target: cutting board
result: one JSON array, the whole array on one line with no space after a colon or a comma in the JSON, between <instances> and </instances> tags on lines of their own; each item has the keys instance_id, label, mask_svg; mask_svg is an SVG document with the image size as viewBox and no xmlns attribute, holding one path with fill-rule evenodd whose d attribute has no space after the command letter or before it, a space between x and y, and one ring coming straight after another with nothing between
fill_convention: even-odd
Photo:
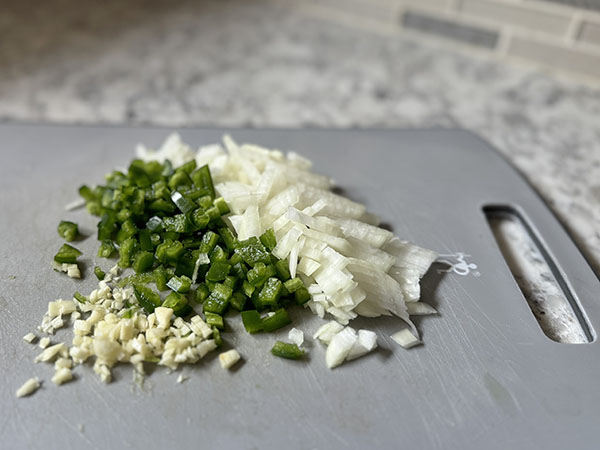
<instances>
[{"instance_id":1,"label":"cutting board","mask_svg":"<svg viewBox=\"0 0 600 450\"><path fill-rule=\"evenodd\" d=\"M356 319L353 327L374 329L379 335L379 350L331 371L324 364L325 348L308 338L308 360L299 362L273 358L268 351L276 338L286 338L287 329L273 335L247 335L237 318L230 318L231 330L223 335L243 356L243 363L230 373L221 369L214 355L180 372L190 378L181 384L164 368L153 369L142 388L133 383L131 367L117 367L113 383L104 385L87 365L75 369L76 380L59 388L50 381L53 366L32 363L40 349L24 342L22 336L36 329L50 299L69 298L75 290L87 293L94 288L93 266L111 267L105 260L96 261L95 220L84 211L66 212L63 206L76 198L78 185L100 183L105 172L130 162L136 142L157 146L171 130L152 128L89 127L0 125L0 228L2 235L0 242L0 374L0 446L7 449L166 448L317 449L352 448L468 449L599 449L600 401L600 348L598 342L578 345L554 343L541 332L499 250L482 209L488 205L508 205L520 212L557 266L556 270L571 290L592 329L600 327L599 281L554 216L519 174L485 142L462 130L370 130L366 131L181 129L182 138L194 146L215 142L227 131L237 140L298 152L314 160L316 171L332 176L346 196L366 204L399 236L443 254L465 253L477 269L445 272L434 266L422 281L423 300L439 309L439 315L416 319L425 345L405 351L388 337L403 326L398 318ZM84 251L84 281L73 280L52 271L49 264L61 241L55 230L60 219L76 220L87 239L75 244ZM293 310L294 323L310 337L322 322L307 310ZM44 380L41 390L31 397L16 400L14 392L31 375ZM70 331L62 330L52 341L68 339Z\"/></svg>"}]
</instances>

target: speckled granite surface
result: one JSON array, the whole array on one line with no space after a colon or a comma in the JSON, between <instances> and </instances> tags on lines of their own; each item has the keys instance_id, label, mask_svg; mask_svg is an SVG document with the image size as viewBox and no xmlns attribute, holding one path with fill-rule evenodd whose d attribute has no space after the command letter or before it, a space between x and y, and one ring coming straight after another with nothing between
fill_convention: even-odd
<instances>
[{"instance_id":1,"label":"speckled granite surface","mask_svg":"<svg viewBox=\"0 0 600 450\"><path fill-rule=\"evenodd\" d=\"M507 66L454 50L444 49L400 35L381 35L337 25L300 14L277 2L241 1L185 2L108 1L97 7L91 1L53 0L34 6L27 1L4 5L0 24L0 121L104 122L179 125L366 127L462 127L476 132L499 148L526 176L552 206L600 273L600 89L565 81L524 67Z\"/></svg>"}]
</instances>

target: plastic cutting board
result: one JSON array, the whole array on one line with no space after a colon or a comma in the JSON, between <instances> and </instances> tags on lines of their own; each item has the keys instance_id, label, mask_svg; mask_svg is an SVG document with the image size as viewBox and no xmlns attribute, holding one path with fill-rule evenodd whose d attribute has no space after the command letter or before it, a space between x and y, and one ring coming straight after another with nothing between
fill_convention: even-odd
<instances>
[{"instance_id":1,"label":"plastic cutting board","mask_svg":"<svg viewBox=\"0 0 600 450\"><path fill-rule=\"evenodd\" d=\"M347 196L365 203L402 237L443 254L468 253L467 269L443 274L434 267L423 280L423 300L435 306L441 314L416 320L426 345L405 351L387 337L402 326L398 318L353 321L353 327L377 330L381 347L376 352L331 371L325 367L323 347L309 338L322 322L307 311L294 312L295 323L308 336L308 362L295 362L273 358L268 352L275 338L286 338L287 329L274 335L246 335L238 319L229 320L235 333L225 333L225 339L242 353L245 362L232 372L223 371L213 355L181 372L190 378L181 384L163 368L154 369L141 389L133 383L131 367L117 367L114 382L105 386L86 365L75 370L76 380L59 388L51 383L52 366L31 362L39 350L21 339L38 325L50 299L69 298L76 289L87 294L94 286L95 220L83 210L67 213L63 206L75 198L78 185L100 183L105 172L128 163L138 141L156 147L171 130L151 128L88 127L0 125L0 231L0 374L0 447L4 449L39 448L51 449L186 448L272 449L396 448L419 449L600 449L600 348L598 342L578 345L558 344L546 338L538 327L493 238L482 209L486 205L510 205L522 213L553 260L593 328L600 327L599 280L544 203L509 164L480 139L464 131L434 130L362 131L181 129L183 139L195 146L215 142L227 131L237 140L298 152L314 160L317 171L332 176ZM76 244L84 251L85 280L76 281L53 272L49 264L61 241L55 231L59 219L75 220L90 238ZM36 375L45 381L34 396L16 400L14 392L27 378ZM52 340L66 339L70 332L62 331Z\"/></svg>"}]
</instances>

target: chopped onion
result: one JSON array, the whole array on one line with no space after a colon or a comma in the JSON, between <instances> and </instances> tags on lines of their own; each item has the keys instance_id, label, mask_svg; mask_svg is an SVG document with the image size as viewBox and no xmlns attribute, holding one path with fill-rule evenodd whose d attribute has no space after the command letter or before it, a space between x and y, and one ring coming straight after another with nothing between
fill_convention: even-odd
<instances>
[{"instance_id":1,"label":"chopped onion","mask_svg":"<svg viewBox=\"0 0 600 450\"><path fill-rule=\"evenodd\" d=\"M345 359L349 361L360 357L374 350L377 346L377 335L373 331L360 329L358 332L358 338Z\"/></svg>"},{"instance_id":2,"label":"chopped onion","mask_svg":"<svg viewBox=\"0 0 600 450\"><path fill-rule=\"evenodd\" d=\"M320 199L316 201L316 202L309 206L305 207L302 211L305 215L313 216L317 214L326 207L327 203L324 199Z\"/></svg>"},{"instance_id":3,"label":"chopped onion","mask_svg":"<svg viewBox=\"0 0 600 450\"><path fill-rule=\"evenodd\" d=\"M341 218L336 221L346 237L352 237L359 240L372 247L379 248L393 238L393 233L387 230L353 219L347 219Z\"/></svg>"},{"instance_id":4,"label":"chopped onion","mask_svg":"<svg viewBox=\"0 0 600 450\"><path fill-rule=\"evenodd\" d=\"M326 311L335 317L338 322L344 325L348 325L349 321L357 317L356 313L352 311L347 311L341 308L333 306L327 306Z\"/></svg>"},{"instance_id":5,"label":"chopped onion","mask_svg":"<svg viewBox=\"0 0 600 450\"><path fill-rule=\"evenodd\" d=\"M318 339L326 344L329 344L334 335L342 331L344 328L342 325L335 321L330 321L325 324L319 328L315 334L313 335L313 339Z\"/></svg>"},{"instance_id":6,"label":"chopped onion","mask_svg":"<svg viewBox=\"0 0 600 450\"><path fill-rule=\"evenodd\" d=\"M282 259L286 259L300 236L301 236L302 232L298 227L294 227L285 234L282 239L278 240L276 246L272 252L277 258Z\"/></svg>"},{"instance_id":7,"label":"chopped onion","mask_svg":"<svg viewBox=\"0 0 600 450\"><path fill-rule=\"evenodd\" d=\"M239 231L236 229L238 235L238 239L242 241L250 238L251 237L257 237L262 234L261 225L259 216L258 205L250 205L245 211L242 217Z\"/></svg>"},{"instance_id":8,"label":"chopped onion","mask_svg":"<svg viewBox=\"0 0 600 450\"><path fill-rule=\"evenodd\" d=\"M210 263L210 259L207 253L200 253L196 261L193 273L192 279L192 283L196 283L197 278L200 266L205 264L209 264Z\"/></svg>"},{"instance_id":9,"label":"chopped onion","mask_svg":"<svg viewBox=\"0 0 600 450\"><path fill-rule=\"evenodd\" d=\"M392 238L383 248L383 249L397 258L396 266L416 270L419 278L423 276L437 257L437 253L412 244L406 241L403 241L398 238Z\"/></svg>"},{"instance_id":10,"label":"chopped onion","mask_svg":"<svg viewBox=\"0 0 600 450\"><path fill-rule=\"evenodd\" d=\"M366 208L364 205L355 202L339 195L333 193L327 190L321 189L311 186L306 185L301 183L302 188L301 193L302 199L302 203L306 205L314 204L317 200L324 200L326 204L321 212L334 217L348 217L356 219L360 217L365 212Z\"/></svg>"},{"instance_id":11,"label":"chopped onion","mask_svg":"<svg viewBox=\"0 0 600 450\"><path fill-rule=\"evenodd\" d=\"M408 349L422 343L409 329L405 328L391 335L390 338L403 347L403 348Z\"/></svg>"},{"instance_id":12,"label":"chopped onion","mask_svg":"<svg viewBox=\"0 0 600 450\"><path fill-rule=\"evenodd\" d=\"M288 152L287 157L287 161L293 166L299 169L305 170L309 170L312 166L312 162L308 159L292 151L293 152Z\"/></svg>"},{"instance_id":13,"label":"chopped onion","mask_svg":"<svg viewBox=\"0 0 600 450\"><path fill-rule=\"evenodd\" d=\"M437 314L437 310L430 305L422 302L407 302L407 308L409 315L426 315Z\"/></svg>"},{"instance_id":14,"label":"chopped onion","mask_svg":"<svg viewBox=\"0 0 600 450\"><path fill-rule=\"evenodd\" d=\"M304 340L304 333L296 328L292 328L288 333L288 338L291 342L296 344L296 345L300 346L303 344Z\"/></svg>"},{"instance_id":15,"label":"chopped onion","mask_svg":"<svg viewBox=\"0 0 600 450\"><path fill-rule=\"evenodd\" d=\"M300 251L299 256L304 257L308 257L316 261L320 262L323 254L323 251L327 248L327 244L323 242L313 239L307 238L303 247Z\"/></svg>"},{"instance_id":16,"label":"chopped onion","mask_svg":"<svg viewBox=\"0 0 600 450\"><path fill-rule=\"evenodd\" d=\"M314 272L320 268L320 264L308 257L302 257L298 264L297 270L301 273L307 276L311 276Z\"/></svg>"},{"instance_id":17,"label":"chopped onion","mask_svg":"<svg viewBox=\"0 0 600 450\"><path fill-rule=\"evenodd\" d=\"M210 167L213 172L212 162L218 157L224 155L224 151L222 147L218 144L213 144L209 145L200 147L196 154L195 159L197 166L200 167L207 164L212 167Z\"/></svg>"},{"instance_id":18,"label":"chopped onion","mask_svg":"<svg viewBox=\"0 0 600 450\"><path fill-rule=\"evenodd\" d=\"M266 205L266 209L271 216L277 217L284 213L290 206L297 204L300 199L300 195L299 186L293 185L287 188L269 200Z\"/></svg>"},{"instance_id":19,"label":"chopped onion","mask_svg":"<svg viewBox=\"0 0 600 450\"><path fill-rule=\"evenodd\" d=\"M358 338L356 331L352 327L347 327L333 336L327 348L326 355L326 366L331 369L340 365L347 357Z\"/></svg>"},{"instance_id":20,"label":"chopped onion","mask_svg":"<svg viewBox=\"0 0 600 450\"><path fill-rule=\"evenodd\" d=\"M371 264L384 272L388 272L395 263L397 258L382 250L364 243L353 237L346 238L351 245L350 250L347 255L367 262Z\"/></svg>"},{"instance_id":21,"label":"chopped onion","mask_svg":"<svg viewBox=\"0 0 600 450\"><path fill-rule=\"evenodd\" d=\"M314 217L300 211L293 207L289 207L285 216L290 220L296 223L300 223L307 226L312 229L335 236L341 236L341 231L334 221L326 217Z\"/></svg>"},{"instance_id":22,"label":"chopped onion","mask_svg":"<svg viewBox=\"0 0 600 450\"><path fill-rule=\"evenodd\" d=\"M215 187L218 194L223 197L234 214L241 214L250 206L257 204L260 198L260 194L255 192L251 186L237 181L227 181L222 183L218 183Z\"/></svg>"},{"instance_id":23,"label":"chopped onion","mask_svg":"<svg viewBox=\"0 0 600 450\"><path fill-rule=\"evenodd\" d=\"M292 248L290 252L289 259L289 269L291 277L294 278L296 274L298 262L298 256L300 249L304 246L306 239L304 236L301 236L296 244Z\"/></svg>"}]
</instances>

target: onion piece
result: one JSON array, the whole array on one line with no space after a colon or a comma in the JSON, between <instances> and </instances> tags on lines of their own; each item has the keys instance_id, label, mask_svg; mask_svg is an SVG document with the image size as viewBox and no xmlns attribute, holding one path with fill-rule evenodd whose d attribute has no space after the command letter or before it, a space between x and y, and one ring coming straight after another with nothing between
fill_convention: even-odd
<instances>
[{"instance_id":1,"label":"onion piece","mask_svg":"<svg viewBox=\"0 0 600 450\"><path fill-rule=\"evenodd\" d=\"M223 148L218 144L213 144L209 145L200 147L196 153L195 160L198 167L201 167L208 164L212 171L211 165L216 158L225 154Z\"/></svg>"},{"instance_id":2,"label":"onion piece","mask_svg":"<svg viewBox=\"0 0 600 450\"><path fill-rule=\"evenodd\" d=\"M425 274L438 255L433 251L419 247L406 241L403 241L398 238L392 238L383 248L383 250L398 258L395 266L416 270L420 279Z\"/></svg>"},{"instance_id":3,"label":"onion piece","mask_svg":"<svg viewBox=\"0 0 600 450\"><path fill-rule=\"evenodd\" d=\"M341 231L332 219L325 217L314 217L304 213L293 207L289 207L286 213L286 217L290 220L296 223L300 223L307 226L312 229L334 236L341 236Z\"/></svg>"},{"instance_id":4,"label":"onion piece","mask_svg":"<svg viewBox=\"0 0 600 450\"><path fill-rule=\"evenodd\" d=\"M413 334L409 329L405 328L391 335L390 338L392 339L401 346L406 349L408 349L420 344L423 342Z\"/></svg>"},{"instance_id":5,"label":"onion piece","mask_svg":"<svg viewBox=\"0 0 600 450\"><path fill-rule=\"evenodd\" d=\"M195 263L194 269L192 277L192 284L196 283L197 278L200 266L204 264L208 264L210 263L210 259L207 253L200 253Z\"/></svg>"},{"instance_id":6,"label":"onion piece","mask_svg":"<svg viewBox=\"0 0 600 450\"><path fill-rule=\"evenodd\" d=\"M320 199L316 201L316 202L309 206L305 207L302 211L305 215L313 216L319 213L323 209L325 208L327 204L325 200L321 199Z\"/></svg>"},{"instance_id":7,"label":"onion piece","mask_svg":"<svg viewBox=\"0 0 600 450\"><path fill-rule=\"evenodd\" d=\"M318 339L325 344L329 344L334 335L342 331L345 328L337 322L332 320L321 326L313 336L313 339Z\"/></svg>"},{"instance_id":8,"label":"onion piece","mask_svg":"<svg viewBox=\"0 0 600 450\"><path fill-rule=\"evenodd\" d=\"M359 240L353 237L350 237L346 239L351 244L351 248L347 255L367 262L372 264L384 272L388 272L392 266L396 263L397 258L384 251L366 244Z\"/></svg>"},{"instance_id":9,"label":"onion piece","mask_svg":"<svg viewBox=\"0 0 600 450\"><path fill-rule=\"evenodd\" d=\"M314 275L315 280L319 285L325 294L331 295L340 290L345 291L355 287L353 280L352 274L332 267L322 266Z\"/></svg>"},{"instance_id":10,"label":"onion piece","mask_svg":"<svg viewBox=\"0 0 600 450\"><path fill-rule=\"evenodd\" d=\"M242 214L249 206L256 205L260 198L260 194L255 192L251 186L237 181L225 181L227 182L218 183L215 187L218 194L223 197L234 214Z\"/></svg>"},{"instance_id":11,"label":"onion piece","mask_svg":"<svg viewBox=\"0 0 600 450\"><path fill-rule=\"evenodd\" d=\"M360 287L367 293L367 299L381 307L386 309L411 324L400 285L391 277L382 271L370 264L356 259L352 259L348 269L353 275L355 280L359 282Z\"/></svg>"},{"instance_id":12,"label":"onion piece","mask_svg":"<svg viewBox=\"0 0 600 450\"><path fill-rule=\"evenodd\" d=\"M337 223L346 237L352 237L357 239L372 247L379 248L393 238L393 233L387 230L353 219L342 218L337 220Z\"/></svg>"},{"instance_id":13,"label":"onion piece","mask_svg":"<svg viewBox=\"0 0 600 450\"><path fill-rule=\"evenodd\" d=\"M350 260L336 251L330 247L327 247L322 250L322 257L319 261L323 264L326 264L328 268L339 270L344 270L347 266L349 264Z\"/></svg>"},{"instance_id":14,"label":"onion piece","mask_svg":"<svg viewBox=\"0 0 600 450\"><path fill-rule=\"evenodd\" d=\"M358 338L345 359L349 361L360 357L374 350L377 346L377 335L372 331L362 329L358 331Z\"/></svg>"},{"instance_id":15,"label":"onion piece","mask_svg":"<svg viewBox=\"0 0 600 450\"><path fill-rule=\"evenodd\" d=\"M171 133L165 140L159 150L155 151L151 150L140 144L136 148L136 157L145 161L155 160L161 163L168 159L176 167L177 167L195 158L195 154L188 145L182 142L178 133Z\"/></svg>"},{"instance_id":16,"label":"onion piece","mask_svg":"<svg viewBox=\"0 0 600 450\"><path fill-rule=\"evenodd\" d=\"M438 312L435 308L428 304L421 302L411 302L407 304L407 308L408 312L411 316L414 315L427 315L438 314Z\"/></svg>"},{"instance_id":17,"label":"onion piece","mask_svg":"<svg viewBox=\"0 0 600 450\"><path fill-rule=\"evenodd\" d=\"M282 239L278 240L276 245L272 252L277 258L282 259L286 259L301 235L302 231L298 228L294 227L285 234Z\"/></svg>"},{"instance_id":18,"label":"onion piece","mask_svg":"<svg viewBox=\"0 0 600 450\"><path fill-rule=\"evenodd\" d=\"M314 260L308 257L302 257L298 264L297 271L307 276L311 276L315 271L319 269L321 265Z\"/></svg>"},{"instance_id":19,"label":"onion piece","mask_svg":"<svg viewBox=\"0 0 600 450\"><path fill-rule=\"evenodd\" d=\"M299 256L304 257L309 257L315 261L320 262L322 258L323 252L327 247L327 244L321 241L309 238L306 238L305 244L300 251Z\"/></svg>"},{"instance_id":20,"label":"onion piece","mask_svg":"<svg viewBox=\"0 0 600 450\"><path fill-rule=\"evenodd\" d=\"M296 345L300 346L303 344L304 340L304 333L300 330L296 328L292 328L288 333L288 338L291 342L296 344Z\"/></svg>"},{"instance_id":21,"label":"onion piece","mask_svg":"<svg viewBox=\"0 0 600 450\"><path fill-rule=\"evenodd\" d=\"M297 243L293 246L290 252L289 259L289 269L291 277L294 278L296 274L298 262L298 255L300 250L304 245L306 239L304 236L300 236Z\"/></svg>"},{"instance_id":22,"label":"onion piece","mask_svg":"<svg viewBox=\"0 0 600 450\"><path fill-rule=\"evenodd\" d=\"M357 313L333 306L330 306L325 309L328 313L335 317L338 322L344 325L348 325L349 321L357 317Z\"/></svg>"},{"instance_id":23,"label":"onion piece","mask_svg":"<svg viewBox=\"0 0 600 450\"><path fill-rule=\"evenodd\" d=\"M289 207L297 204L300 199L300 191L298 185L292 185L290 186L273 197L267 202L266 207L269 214L277 217L284 213Z\"/></svg>"},{"instance_id":24,"label":"onion piece","mask_svg":"<svg viewBox=\"0 0 600 450\"><path fill-rule=\"evenodd\" d=\"M420 280L419 271L412 269L394 266L388 271L389 275L397 281L400 285L404 295L406 302L415 302L419 300L421 291L420 286Z\"/></svg>"},{"instance_id":25,"label":"onion piece","mask_svg":"<svg viewBox=\"0 0 600 450\"><path fill-rule=\"evenodd\" d=\"M252 205L247 208L242 216L241 225L239 231L236 229L238 235L238 239L241 241L247 240L251 237L259 237L262 233L260 219L257 205Z\"/></svg>"},{"instance_id":26,"label":"onion piece","mask_svg":"<svg viewBox=\"0 0 600 450\"><path fill-rule=\"evenodd\" d=\"M301 193L301 200L304 205L308 205L313 204L320 199L325 201L326 203L322 211L326 215L337 217L347 217L356 219L362 216L366 209L366 206L326 190L317 188L300 183L298 184L302 186Z\"/></svg>"},{"instance_id":27,"label":"onion piece","mask_svg":"<svg viewBox=\"0 0 600 450\"><path fill-rule=\"evenodd\" d=\"M231 226L236 232L239 235L240 230L242 229L243 219L243 215L230 215L223 220L228 221Z\"/></svg>"},{"instance_id":28,"label":"onion piece","mask_svg":"<svg viewBox=\"0 0 600 450\"><path fill-rule=\"evenodd\" d=\"M313 239L321 241L327 244L336 250L343 254L345 254L349 251L351 247L349 243L346 239L340 237L334 236L315 230L311 229L304 230L304 235Z\"/></svg>"},{"instance_id":29,"label":"onion piece","mask_svg":"<svg viewBox=\"0 0 600 450\"><path fill-rule=\"evenodd\" d=\"M312 162L308 159L302 156L297 153L292 151L287 153L287 159L288 163L297 168L303 170L309 170L312 166Z\"/></svg>"},{"instance_id":30,"label":"onion piece","mask_svg":"<svg viewBox=\"0 0 600 450\"><path fill-rule=\"evenodd\" d=\"M259 180L256 184L256 192L260 197L259 204L263 204L268 199L271 194L271 192L275 191L282 182L280 173L273 165L268 165L260 176Z\"/></svg>"},{"instance_id":31,"label":"onion piece","mask_svg":"<svg viewBox=\"0 0 600 450\"><path fill-rule=\"evenodd\" d=\"M356 331L350 327L345 327L343 330L333 336L327 348L326 355L326 364L328 368L332 369L340 365L346 358L358 338Z\"/></svg>"}]
</instances>

